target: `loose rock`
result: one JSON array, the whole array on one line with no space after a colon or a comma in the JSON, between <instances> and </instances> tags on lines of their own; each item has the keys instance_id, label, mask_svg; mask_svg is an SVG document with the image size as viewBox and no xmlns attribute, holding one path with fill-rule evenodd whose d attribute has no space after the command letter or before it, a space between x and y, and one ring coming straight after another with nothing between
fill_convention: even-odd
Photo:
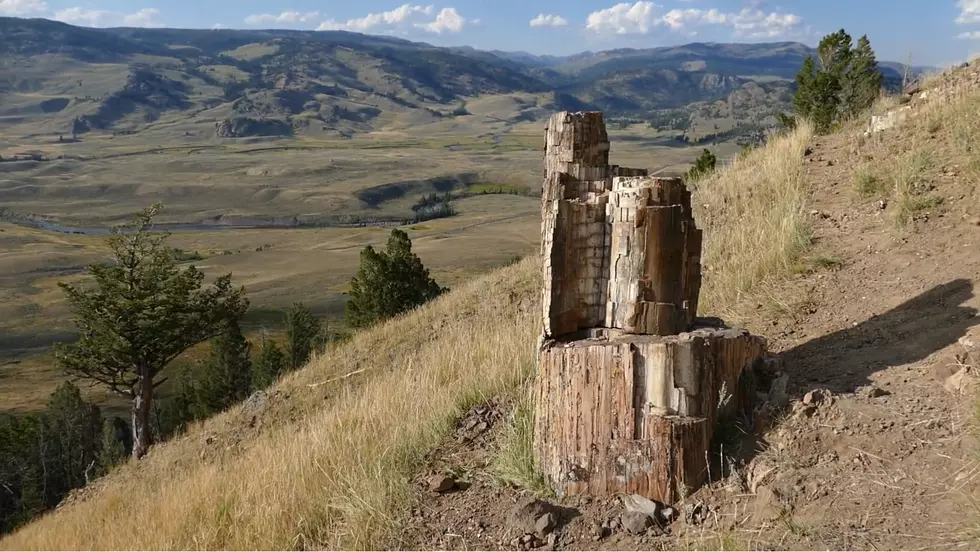
<instances>
[{"instance_id":1,"label":"loose rock","mask_svg":"<svg viewBox=\"0 0 980 552\"><path fill-rule=\"evenodd\" d=\"M556 525L557 521L556 507L548 502L530 497L526 497L517 503L508 513L506 529L508 535L517 535L532 534L537 531L537 526L541 518L549 514L552 516L552 523Z\"/></svg>"},{"instance_id":2,"label":"loose rock","mask_svg":"<svg viewBox=\"0 0 980 552\"><path fill-rule=\"evenodd\" d=\"M621 522L625 530L630 534L637 535L644 533L647 529L653 525L653 521L650 516L640 512L626 512L621 517Z\"/></svg>"},{"instance_id":3,"label":"loose rock","mask_svg":"<svg viewBox=\"0 0 980 552\"><path fill-rule=\"evenodd\" d=\"M456 481L454 477L445 475L435 475L429 478L429 487L430 491L438 493L444 493L456 488Z\"/></svg>"},{"instance_id":4,"label":"loose rock","mask_svg":"<svg viewBox=\"0 0 980 552\"><path fill-rule=\"evenodd\" d=\"M556 518L554 514L549 512L542 515L536 520L535 527L537 534L543 537L549 535L554 529L556 525Z\"/></svg>"},{"instance_id":5,"label":"loose rock","mask_svg":"<svg viewBox=\"0 0 980 552\"><path fill-rule=\"evenodd\" d=\"M876 386L867 386L863 391L863 395L868 398L876 398L886 396L892 394L887 391Z\"/></svg>"},{"instance_id":6,"label":"loose rock","mask_svg":"<svg viewBox=\"0 0 980 552\"><path fill-rule=\"evenodd\" d=\"M622 501L625 509L629 512L637 512L642 513L652 518L656 518L662 506L654 501L640 495L632 494L623 497Z\"/></svg>"}]
</instances>

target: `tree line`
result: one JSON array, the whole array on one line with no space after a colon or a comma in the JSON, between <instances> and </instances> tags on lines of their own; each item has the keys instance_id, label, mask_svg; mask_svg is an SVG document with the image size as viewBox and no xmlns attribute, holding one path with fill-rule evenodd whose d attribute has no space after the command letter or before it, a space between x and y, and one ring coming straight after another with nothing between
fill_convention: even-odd
<instances>
[{"instance_id":1,"label":"tree line","mask_svg":"<svg viewBox=\"0 0 980 552\"><path fill-rule=\"evenodd\" d=\"M249 307L244 288L232 285L231 274L223 274L204 286L204 274L192 265L181 269L179 250L166 246L167 232L153 232L152 221L162 208L158 203L137 213L130 225L113 229L107 241L111 254L110 262L88 266L88 280L73 284L59 284L69 301L78 340L55 346L55 363L67 379L52 395L45 411L37 415L0 415L0 533L9 531L62 501L69 492L102 475L127 458L137 461L146 455L151 445L181 432L191 421L203 419L223 410L274 383L284 374L303 366L332 342L349 334L333 332L302 303L295 303L285 316L285 345L263 337L255 350L240 326ZM352 329L366 328L421 305L447 291L436 283L413 251L407 233L394 228L384 250L363 249L357 274L353 277L346 309L347 326ZM99 407L84 400L75 382L86 382L125 398L130 405L130 418L104 417ZM203 360L174 368L175 361L190 348L208 341L209 351ZM165 385L169 395L159 396Z\"/></svg>"}]
</instances>

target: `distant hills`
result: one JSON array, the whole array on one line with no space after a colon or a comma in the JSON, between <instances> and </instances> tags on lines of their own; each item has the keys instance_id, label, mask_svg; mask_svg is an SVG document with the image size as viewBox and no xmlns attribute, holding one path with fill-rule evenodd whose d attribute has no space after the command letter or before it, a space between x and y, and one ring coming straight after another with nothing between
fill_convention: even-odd
<instances>
[{"instance_id":1,"label":"distant hills","mask_svg":"<svg viewBox=\"0 0 980 552\"><path fill-rule=\"evenodd\" d=\"M92 29L41 19L0 18L0 123L11 125L36 123L42 132L89 132L95 130L134 129L170 113L214 122L217 134L318 131L346 135L376 129L400 120L405 124L467 115L467 99L492 95L522 94L511 123L535 119L551 109L603 109L609 116L646 121L689 116L707 109L713 117L760 120L786 108L791 94L791 80L812 48L793 42L754 44L695 44L651 49L621 49L564 56L538 56L524 52L482 51L467 47L445 48L395 38L337 31L253 30L203 30L127 28ZM891 87L901 80L901 64L880 64Z\"/></svg>"}]
</instances>

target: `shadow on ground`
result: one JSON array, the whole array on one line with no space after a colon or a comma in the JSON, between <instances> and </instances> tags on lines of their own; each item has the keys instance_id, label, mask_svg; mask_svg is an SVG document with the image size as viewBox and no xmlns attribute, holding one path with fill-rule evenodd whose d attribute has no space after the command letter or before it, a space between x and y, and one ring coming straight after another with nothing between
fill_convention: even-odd
<instances>
[{"instance_id":1,"label":"shadow on ground","mask_svg":"<svg viewBox=\"0 0 980 552\"><path fill-rule=\"evenodd\" d=\"M885 312L856 325L806 342L780 354L792 388L805 392L816 387L827 389L834 393L849 393L871 382L870 375L892 366L899 366L920 361L954 343L972 326L980 324L980 319L976 318L977 309L962 305L974 297L972 281L965 279L957 279L933 288Z\"/></svg>"},{"instance_id":2,"label":"shadow on ground","mask_svg":"<svg viewBox=\"0 0 980 552\"><path fill-rule=\"evenodd\" d=\"M872 383L871 375L890 367L916 363L957 342L972 327L980 324L977 309L963 304L974 297L972 281L965 279L957 279L933 288L881 314L855 325L811 340L777 355L782 362L782 368L788 376L789 403L777 408L767 419L773 421L792 408L792 399L801 399L805 393L815 389L829 390L834 395L853 393ZM742 432L721 431L717 433L713 448L726 441L738 448L737 456L747 465L758 452L764 449L761 433L765 428L755 426L754 431ZM761 374L759 382L761 392L771 383L771 373ZM747 430L756 420L743 419L741 423ZM716 454L712 454L712 469L719 469Z\"/></svg>"}]
</instances>

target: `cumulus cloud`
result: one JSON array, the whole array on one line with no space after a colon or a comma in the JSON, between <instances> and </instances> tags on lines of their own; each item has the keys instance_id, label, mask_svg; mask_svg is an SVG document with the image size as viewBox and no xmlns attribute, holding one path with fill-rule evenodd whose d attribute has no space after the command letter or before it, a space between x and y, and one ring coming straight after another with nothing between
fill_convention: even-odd
<instances>
[{"instance_id":1,"label":"cumulus cloud","mask_svg":"<svg viewBox=\"0 0 980 552\"><path fill-rule=\"evenodd\" d=\"M22 16L37 15L47 11L48 7L45 1L41 0L0 0L0 15L5 16Z\"/></svg>"},{"instance_id":2,"label":"cumulus cloud","mask_svg":"<svg viewBox=\"0 0 980 552\"><path fill-rule=\"evenodd\" d=\"M961 12L955 21L958 24L965 24L980 23L980 0L958 0L957 5Z\"/></svg>"},{"instance_id":3,"label":"cumulus cloud","mask_svg":"<svg viewBox=\"0 0 980 552\"><path fill-rule=\"evenodd\" d=\"M700 9L696 8L674 9L662 14L661 6L649 1L640 0L633 4L620 3L608 8L591 13L587 19L587 28L600 33L631 34L646 34L656 27L662 26L674 31L695 32L692 28L709 25L726 26L731 28L736 36L755 38L770 38L787 35L802 30L803 21L801 17L792 13L767 12L759 8L758 3L734 13L723 12L717 9Z\"/></svg>"},{"instance_id":4,"label":"cumulus cloud","mask_svg":"<svg viewBox=\"0 0 980 552\"><path fill-rule=\"evenodd\" d=\"M443 8L432 22L421 24L416 24L416 27L422 28L429 32L439 34L446 32L459 33L466 24L466 20L459 14L455 8Z\"/></svg>"},{"instance_id":5,"label":"cumulus cloud","mask_svg":"<svg viewBox=\"0 0 980 552\"><path fill-rule=\"evenodd\" d=\"M253 14L245 17L244 22L249 25L268 25L289 24L304 23L311 22L318 18L319 12L299 12L290 10L286 10L279 14Z\"/></svg>"},{"instance_id":6,"label":"cumulus cloud","mask_svg":"<svg viewBox=\"0 0 980 552\"><path fill-rule=\"evenodd\" d=\"M317 29L322 31L335 30L343 30L359 32L394 32L403 31L408 27L414 27L438 34L445 32L459 32L469 22L454 8L444 8L436 14L435 7L431 5L426 6L406 4L389 11L369 14L363 17L344 21L327 20L322 22Z\"/></svg>"},{"instance_id":7,"label":"cumulus cloud","mask_svg":"<svg viewBox=\"0 0 980 552\"><path fill-rule=\"evenodd\" d=\"M548 26L553 27L558 27L565 26L569 23L566 19L558 15L548 14L541 13L529 22L530 27L544 27Z\"/></svg>"},{"instance_id":8,"label":"cumulus cloud","mask_svg":"<svg viewBox=\"0 0 980 552\"><path fill-rule=\"evenodd\" d=\"M128 14L109 10L91 10L79 7L74 7L54 12L53 19L67 23L84 26L97 27L112 27L116 26L139 27L162 27L163 23L159 21L160 11L155 8L142 9L137 12Z\"/></svg>"},{"instance_id":9,"label":"cumulus cloud","mask_svg":"<svg viewBox=\"0 0 980 552\"><path fill-rule=\"evenodd\" d=\"M772 38L786 35L801 28L803 21L801 17L794 14L773 12L767 13L761 10L744 9L731 19L737 35L755 38Z\"/></svg>"},{"instance_id":10,"label":"cumulus cloud","mask_svg":"<svg viewBox=\"0 0 980 552\"><path fill-rule=\"evenodd\" d=\"M590 13L587 18L586 28L598 32L611 32L617 34L646 34L657 24L659 19L657 15L661 7L653 2L640 0L634 4L620 3L605 9Z\"/></svg>"},{"instance_id":11,"label":"cumulus cloud","mask_svg":"<svg viewBox=\"0 0 980 552\"><path fill-rule=\"evenodd\" d=\"M980 40L980 31L972 31L968 32L964 32L957 35L956 36L957 39L970 40Z\"/></svg>"},{"instance_id":12,"label":"cumulus cloud","mask_svg":"<svg viewBox=\"0 0 980 552\"><path fill-rule=\"evenodd\" d=\"M431 15L434 10L434 6L425 6L405 4L395 9L386 12L372 13L358 19L350 19L345 22L330 20L324 21L317 30L336 30L365 31L381 27L393 27L410 21L420 15Z\"/></svg>"},{"instance_id":13,"label":"cumulus cloud","mask_svg":"<svg viewBox=\"0 0 980 552\"><path fill-rule=\"evenodd\" d=\"M698 9L673 9L666 13L662 18L664 24L673 29L679 29L693 25L700 24L723 24L728 22L729 16L715 9L704 10Z\"/></svg>"}]
</instances>

